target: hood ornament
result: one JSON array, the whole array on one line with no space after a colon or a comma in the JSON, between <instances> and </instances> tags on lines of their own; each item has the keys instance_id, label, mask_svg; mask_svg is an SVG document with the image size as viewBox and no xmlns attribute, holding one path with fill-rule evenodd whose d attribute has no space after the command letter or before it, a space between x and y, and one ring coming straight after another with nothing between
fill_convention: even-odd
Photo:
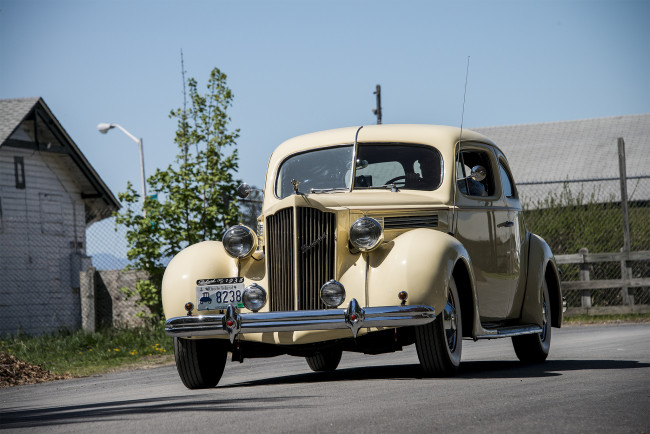
<instances>
[{"instance_id":1,"label":"hood ornament","mask_svg":"<svg viewBox=\"0 0 650 434\"><path fill-rule=\"evenodd\" d=\"M300 183L301 182L295 179L293 179L289 182L292 184L294 191L295 194L299 194L298 186Z\"/></svg>"}]
</instances>

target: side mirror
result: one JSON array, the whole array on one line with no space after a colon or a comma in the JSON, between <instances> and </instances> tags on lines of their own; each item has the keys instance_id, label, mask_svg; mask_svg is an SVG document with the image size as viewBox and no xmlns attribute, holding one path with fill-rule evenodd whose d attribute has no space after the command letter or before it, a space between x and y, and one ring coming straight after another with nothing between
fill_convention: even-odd
<instances>
[{"instance_id":1,"label":"side mirror","mask_svg":"<svg viewBox=\"0 0 650 434\"><path fill-rule=\"evenodd\" d=\"M250 194L252 190L252 188L246 183L242 183L237 189L237 194L239 198L243 199L247 198Z\"/></svg>"},{"instance_id":2,"label":"side mirror","mask_svg":"<svg viewBox=\"0 0 650 434\"><path fill-rule=\"evenodd\" d=\"M481 182L487 177L487 172L485 168L482 166L478 165L473 167L470 176L468 177L474 180L474 181Z\"/></svg>"}]
</instances>

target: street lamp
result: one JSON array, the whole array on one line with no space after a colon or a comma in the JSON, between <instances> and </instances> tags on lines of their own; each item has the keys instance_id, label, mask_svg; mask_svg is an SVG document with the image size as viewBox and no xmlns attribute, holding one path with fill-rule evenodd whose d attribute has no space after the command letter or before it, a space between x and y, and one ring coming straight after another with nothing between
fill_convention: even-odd
<instances>
[{"instance_id":1,"label":"street lamp","mask_svg":"<svg viewBox=\"0 0 650 434\"><path fill-rule=\"evenodd\" d=\"M97 127L100 133L105 134L111 129L116 127L123 132L139 145L141 172L142 199L143 206L146 197L146 193L145 172L144 166L143 145L142 138L137 138L121 126L117 124L103 123L99 123Z\"/></svg>"}]
</instances>

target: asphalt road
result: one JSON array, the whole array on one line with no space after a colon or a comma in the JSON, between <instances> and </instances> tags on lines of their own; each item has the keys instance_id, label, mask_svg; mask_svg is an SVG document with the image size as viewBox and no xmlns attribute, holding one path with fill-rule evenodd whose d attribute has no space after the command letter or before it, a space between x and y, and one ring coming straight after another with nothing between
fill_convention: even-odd
<instances>
[{"instance_id":1,"label":"asphalt road","mask_svg":"<svg viewBox=\"0 0 650 434\"><path fill-rule=\"evenodd\" d=\"M236 432L248 433L287 432L313 433L324 432L382 433L402 432L650 432L650 324L632 325L589 326L554 329L549 360L542 365L524 366L517 361L509 340L464 342L461 374L451 379L422 379L414 347L392 354L373 356L345 353L339 369L332 374L312 373L302 358L286 357L247 360L242 364L229 362L219 387L210 390L190 391L184 388L173 366L42 384L0 389L0 430L47 432Z\"/></svg>"}]
</instances>

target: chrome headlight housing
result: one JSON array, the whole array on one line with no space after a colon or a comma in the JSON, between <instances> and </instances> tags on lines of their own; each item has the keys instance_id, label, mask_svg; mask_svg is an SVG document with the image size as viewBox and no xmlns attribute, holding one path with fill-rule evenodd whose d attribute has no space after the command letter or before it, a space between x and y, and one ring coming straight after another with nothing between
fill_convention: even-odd
<instances>
[{"instance_id":1,"label":"chrome headlight housing","mask_svg":"<svg viewBox=\"0 0 650 434\"><path fill-rule=\"evenodd\" d=\"M345 289L343 285L337 281L333 279L323 284L320 290L320 297L324 304L330 307L337 307L341 305L345 299L346 295Z\"/></svg>"},{"instance_id":2,"label":"chrome headlight housing","mask_svg":"<svg viewBox=\"0 0 650 434\"><path fill-rule=\"evenodd\" d=\"M383 239L383 230L381 224L375 219L368 217L361 217L354 222L350 228L349 236L350 242L358 251L367 252L373 250L380 244Z\"/></svg>"},{"instance_id":3,"label":"chrome headlight housing","mask_svg":"<svg viewBox=\"0 0 650 434\"><path fill-rule=\"evenodd\" d=\"M259 284L253 283L245 288L242 297L242 301L245 307L251 311L256 312L266 305L267 298L267 294L265 290Z\"/></svg>"},{"instance_id":4,"label":"chrome headlight housing","mask_svg":"<svg viewBox=\"0 0 650 434\"><path fill-rule=\"evenodd\" d=\"M224 235L223 241L224 248L229 255L235 258L242 259L246 258L252 254L257 247L257 237L253 230L243 225L237 225L228 229Z\"/></svg>"}]
</instances>

